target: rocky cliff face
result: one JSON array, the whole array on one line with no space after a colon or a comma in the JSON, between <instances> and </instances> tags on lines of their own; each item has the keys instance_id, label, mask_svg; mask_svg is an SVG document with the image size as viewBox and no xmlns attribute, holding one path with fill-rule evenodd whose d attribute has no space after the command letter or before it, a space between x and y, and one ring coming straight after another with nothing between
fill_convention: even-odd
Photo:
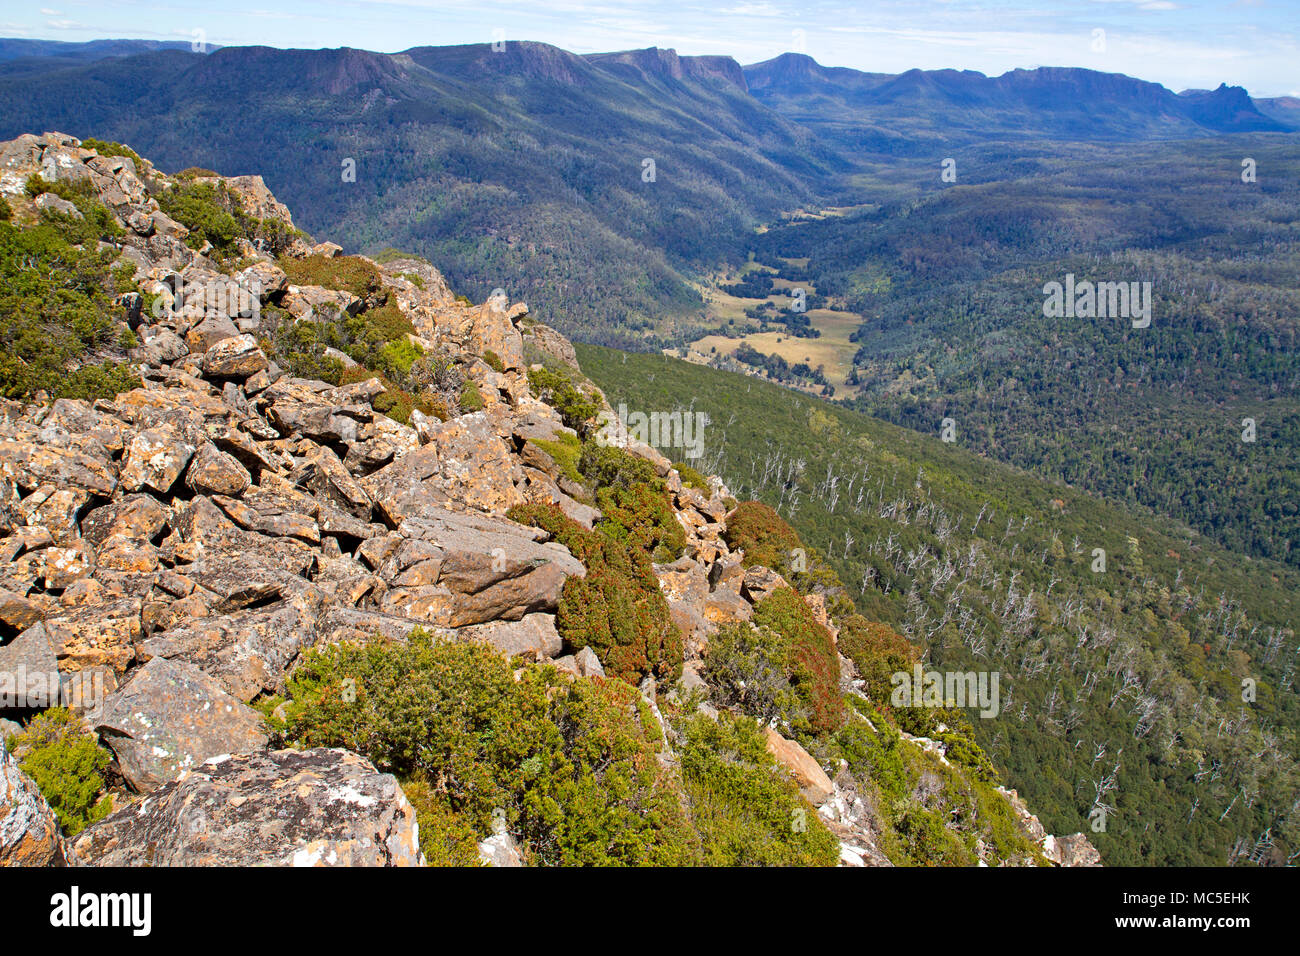
<instances>
[{"instance_id":1,"label":"rocky cliff face","mask_svg":"<svg viewBox=\"0 0 1300 956\"><path fill-rule=\"evenodd\" d=\"M14 714L62 703L76 710L114 757L114 813L84 831L69 851L30 780L0 751L0 862L38 863L391 865L420 863L414 812L393 778L345 750L271 751L256 701L280 692L304 651L354 639L401 641L418 625L452 641L484 641L510 657L548 661L577 676L604 673L593 651L565 644L555 620L565 581L588 573L582 562L544 531L507 518L516 505L553 505L585 529L601 518L553 450L574 433L529 384L526 353L571 366L573 350L563 338L499 296L477 306L456 299L436 269L417 259L372 263L423 352L447 355L481 397L481 409L440 418L415 410L404 424L375 408L386 385L375 377L340 385L291 376L263 349L263 314L273 309L300 323L323 311L361 312L360 297L339 289L290 283L282 264L337 257L339 247L295 238L276 258L241 238L237 268L227 272L161 210L151 191L173 180L126 157L103 157L67 135L47 134L0 144L0 187L18 216L35 216L47 194L29 195L28 179L86 183L123 227L112 253L136 266L137 289L118 298L121 318L141 342L130 357L139 385L111 399L0 403L0 669ZM666 487L685 541L679 557L654 569L686 649L683 689L699 685L700 656L718 625L750 619L754 603L783 583L774 571L742 565L724 539L731 499L719 478L691 488L667 459L610 421L600 439L649 462ZM852 784L832 779L802 747L772 730L767 745L842 841L842 862L888 864ZM222 180L258 218L293 227L290 217L257 176ZM483 856L500 863L512 855L489 841Z\"/></svg>"}]
</instances>

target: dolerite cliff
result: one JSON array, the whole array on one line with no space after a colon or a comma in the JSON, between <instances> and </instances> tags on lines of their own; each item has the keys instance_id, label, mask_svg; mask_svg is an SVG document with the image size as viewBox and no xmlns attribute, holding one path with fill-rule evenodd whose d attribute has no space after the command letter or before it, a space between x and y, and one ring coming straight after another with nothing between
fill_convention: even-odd
<instances>
[{"instance_id":1,"label":"dolerite cliff","mask_svg":"<svg viewBox=\"0 0 1300 956\"><path fill-rule=\"evenodd\" d=\"M406 425L375 409L386 385L374 378L338 386L288 375L260 346L261 315L271 308L302 322L324 309L358 311L357 296L334 289L291 283L274 258L242 239L240 268L231 275L186 241L187 229L161 211L151 192L173 180L124 156L101 156L67 135L47 134L0 144L0 190L19 214L64 202L52 193L30 196L30 177L86 184L124 227L114 252L136 266L137 292L120 296L121 318L141 343L129 356L140 385L109 400L0 404L0 669L29 710L61 702L78 712L113 757L113 812L66 842L36 789L0 743L0 863L420 865L416 815L394 778L345 749L272 750L256 701L280 692L303 652L334 642L405 639L416 625L452 641L485 641L509 657L548 661L576 676L603 675L597 655L563 642L555 618L566 580L587 573L582 562L542 530L506 518L513 506L550 504L587 529L601 517L544 446L573 433L529 385L525 348L576 367L570 343L499 296L475 307L454 296L435 268L413 258L373 264L424 351L450 356L481 397L482 410L439 417L412 412ZM690 488L667 459L609 422L601 439L649 461L665 484L686 542L678 561L654 566L686 650L683 685L699 685L699 656L718 625L750 618L753 604L783 582L774 571L742 564L724 539L731 500L721 480ZM841 841L843 863L887 865L857 793L829 775L796 743L769 729L769 748ZM221 180L258 217L292 227L290 215L256 176ZM293 239L278 260L336 256L339 247ZM1068 857L1040 826L1032 836L1057 863L1087 858L1072 842ZM483 843L483 858L501 864L518 859L508 840ZM1029 832L1038 824L1015 802Z\"/></svg>"}]
</instances>

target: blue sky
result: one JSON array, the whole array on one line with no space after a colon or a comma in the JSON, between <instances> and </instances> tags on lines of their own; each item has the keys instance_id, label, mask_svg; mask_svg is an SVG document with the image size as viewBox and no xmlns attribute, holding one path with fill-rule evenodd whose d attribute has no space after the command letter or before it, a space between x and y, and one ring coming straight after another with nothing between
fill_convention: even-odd
<instances>
[{"instance_id":1,"label":"blue sky","mask_svg":"<svg viewBox=\"0 0 1300 956\"><path fill-rule=\"evenodd\" d=\"M0 0L0 35L76 41L104 37L188 39L199 29L210 43L313 48L347 46L390 52L416 46L526 39L547 42L581 54L650 46L671 47L684 54L728 54L746 64L798 49L825 64L884 72L952 67L998 74L1010 69L1049 65L1085 67L1158 81L1176 90L1239 84L1257 96L1300 95L1300 0L887 0L847 3L836 0L721 0L712 4L687 0L555 0L551 2L511 2L507 0L151 0L40 0L28 3Z\"/></svg>"}]
</instances>

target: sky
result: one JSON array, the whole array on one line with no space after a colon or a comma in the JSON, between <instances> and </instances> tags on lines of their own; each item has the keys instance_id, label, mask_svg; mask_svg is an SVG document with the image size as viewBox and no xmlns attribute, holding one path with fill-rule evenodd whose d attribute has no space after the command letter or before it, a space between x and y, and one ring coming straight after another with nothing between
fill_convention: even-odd
<instances>
[{"instance_id":1,"label":"sky","mask_svg":"<svg viewBox=\"0 0 1300 956\"><path fill-rule=\"evenodd\" d=\"M0 36L75 41L112 37L201 40L214 44L312 48L348 46L389 53L417 46L520 40L543 41L579 54L657 46L688 54L725 54L747 65L788 51L805 52L824 65L892 73L913 69L970 68L993 76L1019 67L1070 66L1125 73L1179 90L1237 84L1256 96L1300 95L1300 0L883 0L849 3L838 0L721 0L712 4L685 0L555 0L534 3L511 0L77 0L47 0L28 3L0 0Z\"/></svg>"}]
</instances>

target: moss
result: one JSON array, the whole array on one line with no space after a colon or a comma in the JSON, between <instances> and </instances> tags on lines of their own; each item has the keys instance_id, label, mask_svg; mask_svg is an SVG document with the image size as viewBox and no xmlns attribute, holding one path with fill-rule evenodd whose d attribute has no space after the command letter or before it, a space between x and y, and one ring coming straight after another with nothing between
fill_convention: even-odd
<instances>
[{"instance_id":1,"label":"moss","mask_svg":"<svg viewBox=\"0 0 1300 956\"><path fill-rule=\"evenodd\" d=\"M582 484L584 479L578 467L578 463L582 448L581 443L576 436L566 432L558 432L554 440L530 439L530 443L536 446L552 458L556 463L565 477L578 484Z\"/></svg>"},{"instance_id":2,"label":"moss","mask_svg":"<svg viewBox=\"0 0 1300 956\"><path fill-rule=\"evenodd\" d=\"M334 290L347 292L363 300L382 292L382 275L379 269L369 261L357 256L335 256L313 255L308 257L283 259L278 264L285 272L291 284L299 285L312 285Z\"/></svg>"},{"instance_id":3,"label":"moss","mask_svg":"<svg viewBox=\"0 0 1300 956\"><path fill-rule=\"evenodd\" d=\"M92 138L88 138L81 141L82 148L94 150L101 156L110 157L119 156L131 159L135 165L138 171L142 171L144 165L140 156L132 149L119 143Z\"/></svg>"},{"instance_id":4,"label":"moss","mask_svg":"<svg viewBox=\"0 0 1300 956\"><path fill-rule=\"evenodd\" d=\"M405 259L409 259L418 261L428 263L428 260L421 256L413 253L409 253L392 247L386 247L373 257L375 261L381 264L387 264L394 261Z\"/></svg>"},{"instance_id":5,"label":"moss","mask_svg":"<svg viewBox=\"0 0 1300 956\"><path fill-rule=\"evenodd\" d=\"M702 492L708 495L709 487L706 477L696 469L684 463L676 463L674 467L677 471L684 485Z\"/></svg>"},{"instance_id":6,"label":"moss","mask_svg":"<svg viewBox=\"0 0 1300 956\"><path fill-rule=\"evenodd\" d=\"M80 717L65 708L52 708L35 716L22 733L12 736L8 747L20 756L19 766L33 780L56 815L65 833L71 836L105 816L111 809L111 798L99 797L105 786L104 773L112 757L86 730Z\"/></svg>"}]
</instances>

